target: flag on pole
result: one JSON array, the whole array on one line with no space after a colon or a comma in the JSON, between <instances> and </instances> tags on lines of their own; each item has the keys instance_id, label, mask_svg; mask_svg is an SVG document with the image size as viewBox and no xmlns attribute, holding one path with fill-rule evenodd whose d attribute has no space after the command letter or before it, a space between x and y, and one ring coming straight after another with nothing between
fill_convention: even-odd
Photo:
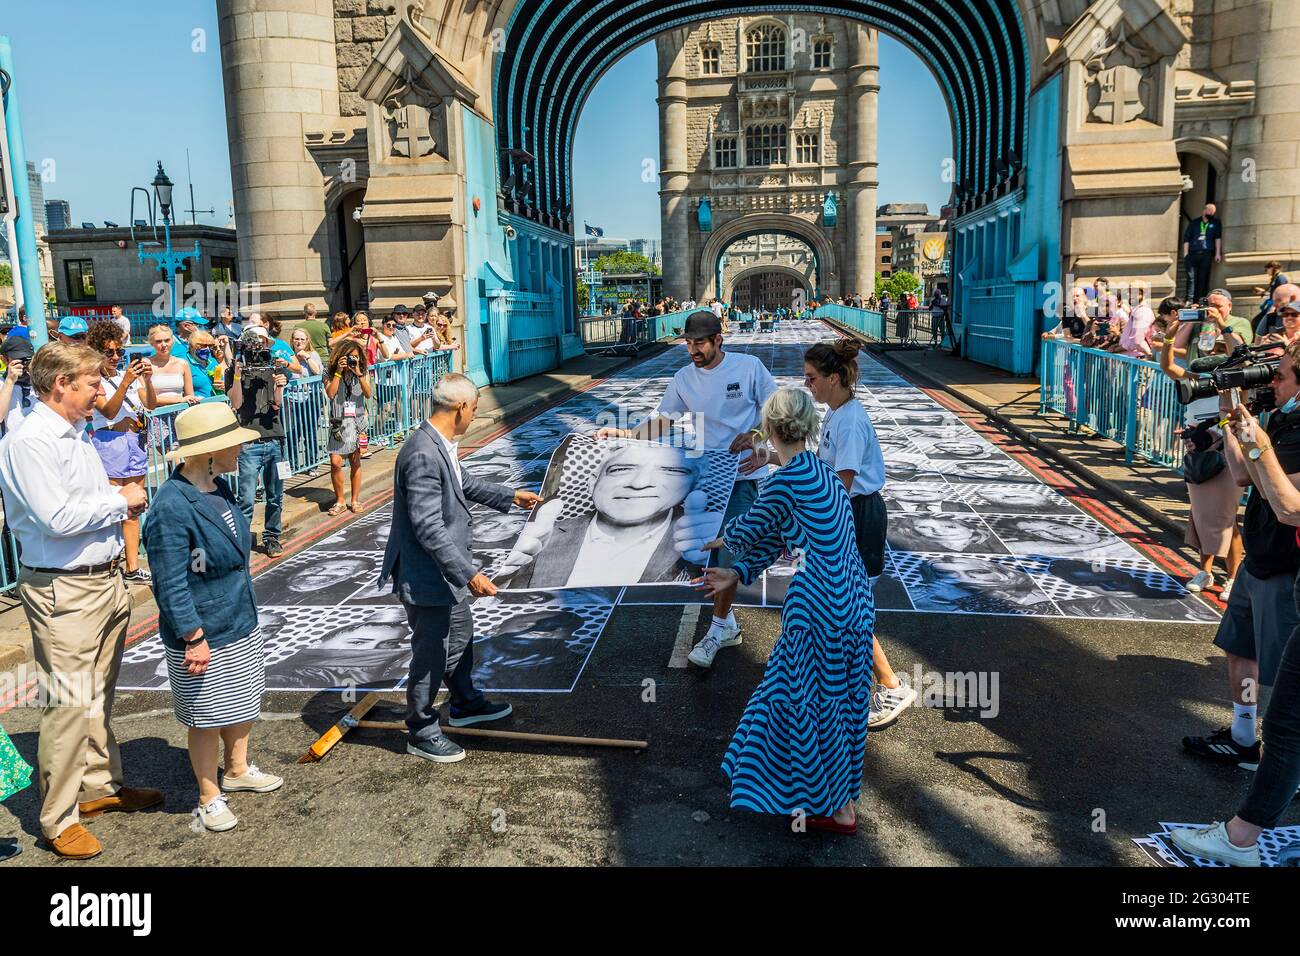
<instances>
[{"instance_id":1,"label":"flag on pole","mask_svg":"<svg viewBox=\"0 0 1300 956\"><path fill-rule=\"evenodd\" d=\"M585 234L588 236L598 237L597 238L603 237L604 231L602 227L598 227L588 224L584 221Z\"/></svg>"}]
</instances>

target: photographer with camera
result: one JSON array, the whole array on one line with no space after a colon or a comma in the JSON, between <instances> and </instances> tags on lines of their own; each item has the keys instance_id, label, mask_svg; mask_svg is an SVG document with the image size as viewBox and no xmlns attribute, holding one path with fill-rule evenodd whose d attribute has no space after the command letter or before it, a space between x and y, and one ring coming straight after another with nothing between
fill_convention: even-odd
<instances>
[{"instance_id":1,"label":"photographer with camera","mask_svg":"<svg viewBox=\"0 0 1300 956\"><path fill-rule=\"evenodd\" d=\"M324 390L329 403L329 437L326 448L330 455L331 481L336 500L327 513L336 517L348 509L359 513L361 489L361 441L368 428L367 401L371 398L372 390L366 353L360 344L352 338L343 338L334 346L326 371ZM345 505L343 472L344 458L349 462L351 502Z\"/></svg>"},{"instance_id":2,"label":"photographer with camera","mask_svg":"<svg viewBox=\"0 0 1300 956\"><path fill-rule=\"evenodd\" d=\"M271 337L268 329L250 322L234 348L226 373L226 393L240 425L255 432L258 437L243 444L238 455L238 504L247 522L252 523L259 476L265 491L264 529L261 537L264 552L271 558L278 558L284 551L281 543L283 500L283 482L289 473L289 464L283 448L284 433L281 412L289 370L273 354Z\"/></svg>"},{"instance_id":3,"label":"photographer with camera","mask_svg":"<svg viewBox=\"0 0 1300 956\"><path fill-rule=\"evenodd\" d=\"M1191 513L1184 542L1198 551L1201 569L1186 585L1189 591L1198 592L1215 585L1214 562L1216 557L1223 560L1227 574L1220 598L1228 600L1242 559L1243 545L1237 521L1241 492L1228 471L1221 451L1222 435L1218 424L1217 394L1211 387L1209 394L1201 397L1185 396L1185 429L1180 435L1184 442L1183 470ZM1198 374L1188 371L1187 362L1179 360L1179 341L1185 341L1195 328L1194 321L1184 327L1178 317L1182 314L1195 321L1201 310L1183 308L1185 304L1174 296L1162 301L1156 312L1167 328L1158 353L1161 370L1180 387L1198 380Z\"/></svg>"},{"instance_id":4,"label":"photographer with camera","mask_svg":"<svg viewBox=\"0 0 1300 956\"><path fill-rule=\"evenodd\" d=\"M1261 313L1255 328L1256 340L1260 340L1267 336L1275 335L1283 331L1284 324L1281 312L1284 307L1300 300L1300 286L1288 283L1283 283L1274 288Z\"/></svg>"},{"instance_id":5,"label":"photographer with camera","mask_svg":"<svg viewBox=\"0 0 1300 956\"><path fill-rule=\"evenodd\" d=\"M1248 391L1252 413L1264 417L1263 436L1254 447L1242 445L1230 428L1223 433L1223 456L1236 484L1249 490L1243 526L1244 559L1214 643L1227 653L1229 684L1234 703L1232 724L1207 737L1185 737L1182 746L1194 755L1251 769L1259 762L1259 745L1256 738L1256 716L1260 686L1273 686L1286 640L1300 622L1293 596L1293 583L1300 566L1300 552L1294 531L1281 523L1265 496L1256 487L1251 465L1266 447L1290 480L1300 484L1300 367L1300 348L1281 355L1266 347L1240 348L1211 372L1209 382L1180 383L1180 398L1202 396L1212 389L1217 392L1221 421L1228 422Z\"/></svg>"},{"instance_id":6,"label":"photographer with camera","mask_svg":"<svg viewBox=\"0 0 1300 956\"><path fill-rule=\"evenodd\" d=\"M1186 357L1189 364L1201 357L1219 353L1230 354L1239 346L1252 344L1254 337L1254 331L1249 320L1235 317L1231 314L1233 299L1228 290L1216 289L1204 299L1204 304L1200 308L1190 305L1180 315L1180 322L1191 325L1191 331L1186 343ZM1193 310L1198 314L1194 316L1190 314Z\"/></svg>"},{"instance_id":7,"label":"photographer with camera","mask_svg":"<svg viewBox=\"0 0 1300 956\"><path fill-rule=\"evenodd\" d=\"M1242 761L1240 766L1257 771L1247 796L1234 817L1224 823L1216 822L1204 828L1178 830L1172 837L1174 844L1187 853L1233 866L1260 866L1258 839L1262 831L1277 826L1300 786L1300 629L1294 625L1267 659L1261 652L1259 682L1270 676L1273 690L1263 721L1263 747L1255 743L1250 762ZM1294 420L1300 401L1300 346L1289 346L1277 365L1274 381L1274 399L1282 403L1266 425L1244 405L1225 402L1231 408L1228 440L1252 486L1251 500L1260 499L1277 524L1277 540L1286 537L1298 552L1296 526L1300 526L1300 471L1295 458ZM1293 572L1291 583L1280 573L1279 582L1291 584L1292 620L1300 620L1300 580Z\"/></svg>"}]
</instances>

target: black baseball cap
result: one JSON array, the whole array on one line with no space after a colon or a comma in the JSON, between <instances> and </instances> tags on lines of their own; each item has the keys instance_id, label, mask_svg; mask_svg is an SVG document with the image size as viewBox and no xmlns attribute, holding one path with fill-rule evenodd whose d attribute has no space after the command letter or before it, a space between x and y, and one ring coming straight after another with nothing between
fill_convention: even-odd
<instances>
[{"instance_id":1,"label":"black baseball cap","mask_svg":"<svg viewBox=\"0 0 1300 956\"><path fill-rule=\"evenodd\" d=\"M721 320L709 309L694 311L687 318L681 336L687 339L702 339L711 337L722 333Z\"/></svg>"},{"instance_id":2,"label":"black baseball cap","mask_svg":"<svg viewBox=\"0 0 1300 956\"><path fill-rule=\"evenodd\" d=\"M390 315L407 314L409 310L405 305L399 304L392 309Z\"/></svg>"}]
</instances>

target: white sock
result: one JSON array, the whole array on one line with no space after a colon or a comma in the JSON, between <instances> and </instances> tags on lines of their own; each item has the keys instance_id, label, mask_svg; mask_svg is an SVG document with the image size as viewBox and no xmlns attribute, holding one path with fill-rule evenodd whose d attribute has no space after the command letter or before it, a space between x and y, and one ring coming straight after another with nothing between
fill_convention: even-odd
<instances>
[{"instance_id":1,"label":"white sock","mask_svg":"<svg viewBox=\"0 0 1300 956\"><path fill-rule=\"evenodd\" d=\"M1256 740L1256 705L1233 703L1234 716L1231 726L1231 734L1233 739L1239 746L1248 747L1254 744Z\"/></svg>"},{"instance_id":2,"label":"white sock","mask_svg":"<svg viewBox=\"0 0 1300 956\"><path fill-rule=\"evenodd\" d=\"M736 623L734 612L729 611L726 618L720 618L715 615L712 618L712 623L720 627L724 626L735 627Z\"/></svg>"}]
</instances>

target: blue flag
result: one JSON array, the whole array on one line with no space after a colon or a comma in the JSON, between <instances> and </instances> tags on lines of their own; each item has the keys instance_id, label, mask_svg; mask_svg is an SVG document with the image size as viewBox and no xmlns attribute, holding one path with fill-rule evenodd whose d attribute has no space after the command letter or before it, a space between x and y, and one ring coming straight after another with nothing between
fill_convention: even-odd
<instances>
[{"instance_id":1,"label":"blue flag","mask_svg":"<svg viewBox=\"0 0 1300 956\"><path fill-rule=\"evenodd\" d=\"M604 233L604 228L592 226L584 222L584 226L586 235L596 237L603 237Z\"/></svg>"}]
</instances>

